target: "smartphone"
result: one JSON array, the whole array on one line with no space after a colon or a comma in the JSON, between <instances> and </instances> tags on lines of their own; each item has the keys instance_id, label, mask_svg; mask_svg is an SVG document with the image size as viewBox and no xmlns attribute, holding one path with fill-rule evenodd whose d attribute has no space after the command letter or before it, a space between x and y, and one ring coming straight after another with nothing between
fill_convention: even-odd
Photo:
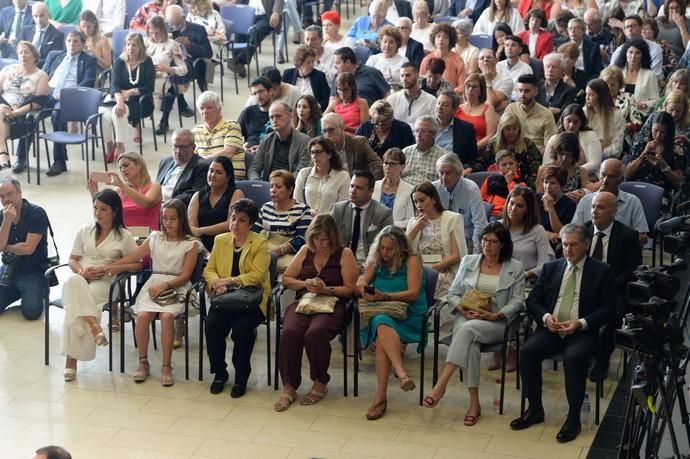
<instances>
[{"instance_id":1,"label":"smartphone","mask_svg":"<svg viewBox=\"0 0 690 459\"><path fill-rule=\"evenodd\" d=\"M90 177L91 175L91 180L98 183L103 183L110 184L111 182L111 178L108 173L104 172L91 172Z\"/></svg>"},{"instance_id":2,"label":"smartphone","mask_svg":"<svg viewBox=\"0 0 690 459\"><path fill-rule=\"evenodd\" d=\"M375 287L367 285L367 286L364 287L364 292L368 294L373 295L376 293Z\"/></svg>"}]
</instances>

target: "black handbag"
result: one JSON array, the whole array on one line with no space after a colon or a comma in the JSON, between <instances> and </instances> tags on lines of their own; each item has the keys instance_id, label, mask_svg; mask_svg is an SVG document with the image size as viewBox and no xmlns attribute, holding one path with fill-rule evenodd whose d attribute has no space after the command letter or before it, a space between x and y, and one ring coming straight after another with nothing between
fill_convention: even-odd
<instances>
[{"instance_id":1,"label":"black handbag","mask_svg":"<svg viewBox=\"0 0 690 459\"><path fill-rule=\"evenodd\" d=\"M48 229L54 248L55 252L55 256L48 257L42 266L43 272L47 271L48 269L60 265L60 260L56 243L54 237L53 229L48 219ZM49 287L53 287L58 285L59 283L56 273L52 271L47 279Z\"/></svg>"},{"instance_id":2,"label":"black handbag","mask_svg":"<svg viewBox=\"0 0 690 459\"><path fill-rule=\"evenodd\" d=\"M263 288L256 286L248 286L244 287L230 287L226 293L217 296L211 299L211 308L226 312L244 312L259 308L263 295Z\"/></svg>"}]
</instances>

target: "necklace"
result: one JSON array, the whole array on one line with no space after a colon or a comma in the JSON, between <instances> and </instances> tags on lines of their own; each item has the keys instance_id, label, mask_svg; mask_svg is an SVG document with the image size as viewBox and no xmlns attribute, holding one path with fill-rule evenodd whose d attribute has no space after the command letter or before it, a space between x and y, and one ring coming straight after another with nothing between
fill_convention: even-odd
<instances>
[{"instance_id":1,"label":"necklace","mask_svg":"<svg viewBox=\"0 0 690 459\"><path fill-rule=\"evenodd\" d=\"M134 86L138 85L140 71L139 73L139 66L137 66L136 71L136 78L133 79L132 75L132 71L130 66L128 62L127 66L129 83Z\"/></svg>"}]
</instances>

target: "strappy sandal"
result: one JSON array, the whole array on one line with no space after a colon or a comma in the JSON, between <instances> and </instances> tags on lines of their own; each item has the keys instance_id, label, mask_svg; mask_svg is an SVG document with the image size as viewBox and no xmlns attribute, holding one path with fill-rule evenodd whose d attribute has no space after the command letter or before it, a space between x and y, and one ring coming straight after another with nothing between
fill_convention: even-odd
<instances>
[{"instance_id":1,"label":"strappy sandal","mask_svg":"<svg viewBox=\"0 0 690 459\"><path fill-rule=\"evenodd\" d=\"M376 420L380 419L384 415L387 408L387 400L374 404L370 407L366 414L367 420Z\"/></svg>"},{"instance_id":2,"label":"strappy sandal","mask_svg":"<svg viewBox=\"0 0 690 459\"><path fill-rule=\"evenodd\" d=\"M274 410L277 412L282 412L286 411L289 407L295 400L295 395L287 393L280 394L280 396L278 401L274 404Z\"/></svg>"},{"instance_id":3,"label":"strappy sandal","mask_svg":"<svg viewBox=\"0 0 690 459\"><path fill-rule=\"evenodd\" d=\"M174 385L174 379L172 373L172 369L171 365L162 365L161 370L161 383L163 387L169 387L173 385ZM166 369L168 370L163 370Z\"/></svg>"},{"instance_id":4,"label":"strappy sandal","mask_svg":"<svg viewBox=\"0 0 690 459\"><path fill-rule=\"evenodd\" d=\"M150 373L150 366L147 357L139 357L139 364L137 370L133 376L133 380L137 383L141 383L146 380Z\"/></svg>"},{"instance_id":5,"label":"strappy sandal","mask_svg":"<svg viewBox=\"0 0 690 459\"><path fill-rule=\"evenodd\" d=\"M327 389L320 391L313 388L300 400L300 405L305 406L309 406L314 405L321 401L324 398L328 391Z\"/></svg>"},{"instance_id":6,"label":"strappy sandal","mask_svg":"<svg viewBox=\"0 0 690 459\"><path fill-rule=\"evenodd\" d=\"M427 408L432 408L436 406L440 400L440 398L438 399L437 400L430 396L426 396L423 400L423 406Z\"/></svg>"},{"instance_id":7,"label":"strappy sandal","mask_svg":"<svg viewBox=\"0 0 690 459\"><path fill-rule=\"evenodd\" d=\"M94 341L97 346L108 346L108 341L105 335L101 326L95 323L91 328Z\"/></svg>"},{"instance_id":8,"label":"strappy sandal","mask_svg":"<svg viewBox=\"0 0 690 459\"><path fill-rule=\"evenodd\" d=\"M405 392L411 391L415 389L417 387L416 386L413 380L406 375L404 376L399 378L399 380L400 388Z\"/></svg>"},{"instance_id":9,"label":"strappy sandal","mask_svg":"<svg viewBox=\"0 0 690 459\"><path fill-rule=\"evenodd\" d=\"M0 158L2 158L4 156L8 157L7 158L7 162L1 162L0 165L0 170L11 167L10 159L10 155L6 152L0 152Z\"/></svg>"},{"instance_id":10,"label":"strappy sandal","mask_svg":"<svg viewBox=\"0 0 690 459\"><path fill-rule=\"evenodd\" d=\"M475 416L467 414L466 414L464 418L464 422L463 422L465 426L474 426L477 422L479 418L481 415L481 409L480 409Z\"/></svg>"}]
</instances>

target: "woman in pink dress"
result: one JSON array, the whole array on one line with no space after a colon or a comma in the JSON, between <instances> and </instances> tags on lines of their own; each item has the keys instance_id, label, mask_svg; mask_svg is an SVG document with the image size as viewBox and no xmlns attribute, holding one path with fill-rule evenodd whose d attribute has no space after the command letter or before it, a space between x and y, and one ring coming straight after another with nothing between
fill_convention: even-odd
<instances>
[{"instance_id":1,"label":"woman in pink dress","mask_svg":"<svg viewBox=\"0 0 690 459\"><path fill-rule=\"evenodd\" d=\"M344 122L346 132L353 134L361 124L369 120L369 112L368 102L363 98L358 98L356 83L354 75L346 72L338 75L335 82L336 88L336 96L330 98L330 101L325 113L334 112L341 116Z\"/></svg>"}]
</instances>

